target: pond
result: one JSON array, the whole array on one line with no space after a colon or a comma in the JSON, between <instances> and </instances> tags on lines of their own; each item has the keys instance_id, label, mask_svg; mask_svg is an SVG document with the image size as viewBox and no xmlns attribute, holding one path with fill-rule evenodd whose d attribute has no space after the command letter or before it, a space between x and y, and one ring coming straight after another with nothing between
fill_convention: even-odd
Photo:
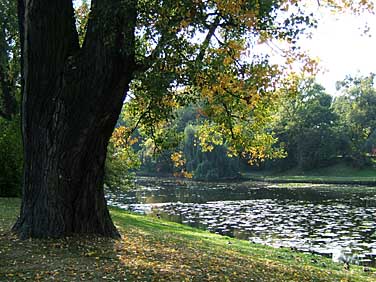
<instances>
[{"instance_id":1,"label":"pond","mask_svg":"<svg viewBox=\"0 0 376 282\"><path fill-rule=\"evenodd\" d=\"M341 185L287 184L271 184L251 182L226 182L210 183L161 178L139 177L136 189L128 192L107 192L108 204L139 213L153 214L169 220L208 230L216 233L230 236L276 247L289 247L297 250L325 255L340 261L344 260L365 265L376 266L376 187Z\"/></svg>"}]
</instances>

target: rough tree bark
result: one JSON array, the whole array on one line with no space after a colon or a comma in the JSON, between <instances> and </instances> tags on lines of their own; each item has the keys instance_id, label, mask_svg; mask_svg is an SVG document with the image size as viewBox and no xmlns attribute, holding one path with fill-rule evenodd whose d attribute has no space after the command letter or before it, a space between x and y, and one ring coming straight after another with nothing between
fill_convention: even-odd
<instances>
[{"instance_id":1,"label":"rough tree bark","mask_svg":"<svg viewBox=\"0 0 376 282\"><path fill-rule=\"evenodd\" d=\"M134 69L134 35L136 20L136 0L93 0L91 14L84 44L80 48L75 24L72 0L19 0L20 25L23 57L23 89L22 112L24 151L24 174L21 213L13 229L23 238L33 238L62 237L74 234L96 234L105 236L116 237L118 233L111 220L105 201L103 187L104 167L107 145L119 115Z\"/></svg>"}]
</instances>

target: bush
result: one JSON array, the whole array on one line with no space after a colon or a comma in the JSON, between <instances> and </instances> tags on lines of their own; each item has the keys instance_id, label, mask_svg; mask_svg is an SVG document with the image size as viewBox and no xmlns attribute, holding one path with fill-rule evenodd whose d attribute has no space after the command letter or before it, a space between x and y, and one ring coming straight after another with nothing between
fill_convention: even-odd
<instances>
[{"instance_id":1,"label":"bush","mask_svg":"<svg viewBox=\"0 0 376 282\"><path fill-rule=\"evenodd\" d=\"M23 159L22 140L21 135L20 118L14 118L13 120L9 121L0 118L0 197L15 197L21 195L22 167Z\"/></svg>"},{"instance_id":2,"label":"bush","mask_svg":"<svg viewBox=\"0 0 376 282\"><path fill-rule=\"evenodd\" d=\"M135 152L132 147L132 143L134 143L136 139L128 138L128 141L125 137L127 132L125 126L118 126L114 131L112 137L108 146L105 170L105 178L104 180L105 186L111 190L121 189L122 190L126 190L132 187L133 180L135 174L131 171L140 167L140 161L138 156Z\"/></svg>"}]
</instances>

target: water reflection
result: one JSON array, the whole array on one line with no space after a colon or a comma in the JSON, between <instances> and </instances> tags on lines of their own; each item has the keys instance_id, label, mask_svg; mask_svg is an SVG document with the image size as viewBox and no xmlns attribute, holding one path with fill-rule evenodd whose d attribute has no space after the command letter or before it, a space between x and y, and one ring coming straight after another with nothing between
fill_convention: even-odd
<instances>
[{"instance_id":1,"label":"water reflection","mask_svg":"<svg viewBox=\"0 0 376 282\"><path fill-rule=\"evenodd\" d=\"M365 187L322 185L297 185L289 186L285 184L281 187L266 184L245 182L237 183L207 183L187 181L178 181L171 179L141 178L137 181L140 189L127 193L108 194L108 200L110 204L131 210L146 213L157 213L164 218L196 227L204 228L210 231L277 247L282 246L304 251L330 255L341 250L355 258L358 263L365 265L375 265L376 251L376 187Z\"/></svg>"}]
</instances>

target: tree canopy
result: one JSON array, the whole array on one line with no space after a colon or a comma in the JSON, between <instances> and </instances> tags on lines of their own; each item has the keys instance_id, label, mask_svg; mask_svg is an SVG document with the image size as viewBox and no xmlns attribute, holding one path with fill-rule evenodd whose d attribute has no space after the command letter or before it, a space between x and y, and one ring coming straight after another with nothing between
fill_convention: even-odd
<instances>
[{"instance_id":1,"label":"tree canopy","mask_svg":"<svg viewBox=\"0 0 376 282\"><path fill-rule=\"evenodd\" d=\"M309 4L299 1L184 1L177 4L173 1L140 1L141 7L136 29L136 71L128 97L128 114L134 121L130 128L138 126L157 143L163 142L166 132L157 128L171 127L169 122L174 116L174 109L200 102L200 115L206 116L197 133L202 149L210 151L216 145L227 144L230 155L240 155L251 163L260 160L281 156L281 151L273 145L276 141L266 125L271 122L272 115L281 97L297 92L299 76L303 73L307 75L314 74L317 66L315 61L311 59L298 48L297 42L302 34L317 25L317 18L304 6ZM364 1L355 4L347 1L319 1L319 5L328 6L337 11L351 10L356 13L374 9L371 3ZM272 63L268 54L259 51L274 41L284 42L285 49L281 51L285 61L279 65ZM296 69L297 61L300 67Z\"/></svg>"},{"instance_id":2,"label":"tree canopy","mask_svg":"<svg viewBox=\"0 0 376 282\"><path fill-rule=\"evenodd\" d=\"M337 98L334 103L334 108L336 112L340 117L340 124L343 147L343 154L352 159L355 166L361 167L367 163L367 155L371 154L376 145L374 137L376 128L376 99L375 78L375 74L371 74L367 76L347 76L344 80L337 83L338 89L342 91L343 95Z\"/></svg>"},{"instance_id":3,"label":"tree canopy","mask_svg":"<svg viewBox=\"0 0 376 282\"><path fill-rule=\"evenodd\" d=\"M286 51L287 61L291 62L293 57L305 60L307 68L313 67L314 62L310 61L296 50L294 44L301 33L307 28L315 26L316 22L312 15L305 15L296 1L242 1L238 2L224 1L185 1L177 3L173 1L155 1L150 7L150 2L146 1L141 3L138 25L136 29L136 51L135 55L137 67L129 95L129 114L133 116L135 125L139 125L157 141L161 139L156 128L164 126L173 116L173 109L187 104L200 102L201 114L206 117L199 133L201 145L209 151L216 145L223 144L227 139L232 154L241 154L250 160L276 156L271 146L275 140L265 130L265 124L269 120L271 111L283 88L292 90L295 86L291 79L292 72L287 73L287 67L270 63L267 55L257 54L257 45L273 39L284 40L291 46ZM289 9L292 4L297 12L281 18L277 11Z\"/></svg>"}]
</instances>

